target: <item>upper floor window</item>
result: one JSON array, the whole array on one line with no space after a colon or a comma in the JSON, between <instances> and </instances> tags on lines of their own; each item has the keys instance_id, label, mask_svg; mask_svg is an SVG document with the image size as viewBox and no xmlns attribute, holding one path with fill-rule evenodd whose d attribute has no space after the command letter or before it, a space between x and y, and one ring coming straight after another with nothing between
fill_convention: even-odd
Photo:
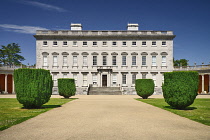
<instances>
[{"instance_id":1,"label":"upper floor window","mask_svg":"<svg viewBox=\"0 0 210 140\"><path fill-rule=\"evenodd\" d=\"M166 41L162 41L162 46L166 46Z\"/></svg>"},{"instance_id":2,"label":"upper floor window","mask_svg":"<svg viewBox=\"0 0 210 140\"><path fill-rule=\"evenodd\" d=\"M63 41L63 46L67 46L67 41Z\"/></svg>"},{"instance_id":3,"label":"upper floor window","mask_svg":"<svg viewBox=\"0 0 210 140\"><path fill-rule=\"evenodd\" d=\"M113 44L111 45L116 46L117 44L117 42L115 41L111 43Z\"/></svg>"},{"instance_id":4,"label":"upper floor window","mask_svg":"<svg viewBox=\"0 0 210 140\"><path fill-rule=\"evenodd\" d=\"M136 65L136 56L132 56L132 65Z\"/></svg>"},{"instance_id":5,"label":"upper floor window","mask_svg":"<svg viewBox=\"0 0 210 140\"><path fill-rule=\"evenodd\" d=\"M57 41L53 41L53 46L57 46Z\"/></svg>"},{"instance_id":6,"label":"upper floor window","mask_svg":"<svg viewBox=\"0 0 210 140\"><path fill-rule=\"evenodd\" d=\"M162 66L166 66L166 56L162 56Z\"/></svg>"},{"instance_id":7,"label":"upper floor window","mask_svg":"<svg viewBox=\"0 0 210 140\"><path fill-rule=\"evenodd\" d=\"M133 41L132 44L132 46L136 46L136 41Z\"/></svg>"},{"instance_id":8,"label":"upper floor window","mask_svg":"<svg viewBox=\"0 0 210 140\"><path fill-rule=\"evenodd\" d=\"M83 46L87 46L87 42L85 40L83 43Z\"/></svg>"},{"instance_id":9,"label":"upper floor window","mask_svg":"<svg viewBox=\"0 0 210 140\"><path fill-rule=\"evenodd\" d=\"M73 41L73 46L77 46L77 41Z\"/></svg>"},{"instance_id":10,"label":"upper floor window","mask_svg":"<svg viewBox=\"0 0 210 140\"><path fill-rule=\"evenodd\" d=\"M125 41L123 41L122 44L124 46L126 46L127 45Z\"/></svg>"},{"instance_id":11,"label":"upper floor window","mask_svg":"<svg viewBox=\"0 0 210 140\"><path fill-rule=\"evenodd\" d=\"M47 43L47 41L43 41L43 45L45 46L49 45Z\"/></svg>"},{"instance_id":12,"label":"upper floor window","mask_svg":"<svg viewBox=\"0 0 210 140\"><path fill-rule=\"evenodd\" d=\"M63 56L63 66L67 66L67 56Z\"/></svg>"},{"instance_id":13,"label":"upper floor window","mask_svg":"<svg viewBox=\"0 0 210 140\"><path fill-rule=\"evenodd\" d=\"M144 46L146 46L146 41L143 41L142 44Z\"/></svg>"},{"instance_id":14,"label":"upper floor window","mask_svg":"<svg viewBox=\"0 0 210 140\"><path fill-rule=\"evenodd\" d=\"M107 46L107 42L105 41L103 41L103 46Z\"/></svg>"},{"instance_id":15,"label":"upper floor window","mask_svg":"<svg viewBox=\"0 0 210 140\"><path fill-rule=\"evenodd\" d=\"M43 56L43 66L48 66L48 61L47 56Z\"/></svg>"},{"instance_id":16,"label":"upper floor window","mask_svg":"<svg viewBox=\"0 0 210 140\"><path fill-rule=\"evenodd\" d=\"M53 66L58 66L58 63L57 56L53 56Z\"/></svg>"},{"instance_id":17,"label":"upper floor window","mask_svg":"<svg viewBox=\"0 0 210 140\"><path fill-rule=\"evenodd\" d=\"M124 56L126 55L122 56L122 65L126 65L126 56Z\"/></svg>"},{"instance_id":18,"label":"upper floor window","mask_svg":"<svg viewBox=\"0 0 210 140\"><path fill-rule=\"evenodd\" d=\"M103 65L107 65L107 56L103 56Z\"/></svg>"},{"instance_id":19,"label":"upper floor window","mask_svg":"<svg viewBox=\"0 0 210 140\"><path fill-rule=\"evenodd\" d=\"M112 65L116 65L116 57L118 56L112 56Z\"/></svg>"},{"instance_id":20,"label":"upper floor window","mask_svg":"<svg viewBox=\"0 0 210 140\"><path fill-rule=\"evenodd\" d=\"M73 56L73 66L77 66L77 56Z\"/></svg>"},{"instance_id":21,"label":"upper floor window","mask_svg":"<svg viewBox=\"0 0 210 140\"><path fill-rule=\"evenodd\" d=\"M97 42L93 42L93 46L97 46Z\"/></svg>"},{"instance_id":22,"label":"upper floor window","mask_svg":"<svg viewBox=\"0 0 210 140\"><path fill-rule=\"evenodd\" d=\"M156 46L156 41L152 41L152 46Z\"/></svg>"},{"instance_id":23,"label":"upper floor window","mask_svg":"<svg viewBox=\"0 0 210 140\"><path fill-rule=\"evenodd\" d=\"M156 56L152 56L152 66L156 66Z\"/></svg>"},{"instance_id":24,"label":"upper floor window","mask_svg":"<svg viewBox=\"0 0 210 140\"><path fill-rule=\"evenodd\" d=\"M142 66L146 66L146 56L142 56Z\"/></svg>"},{"instance_id":25,"label":"upper floor window","mask_svg":"<svg viewBox=\"0 0 210 140\"><path fill-rule=\"evenodd\" d=\"M97 65L97 56L93 56L93 65Z\"/></svg>"},{"instance_id":26,"label":"upper floor window","mask_svg":"<svg viewBox=\"0 0 210 140\"><path fill-rule=\"evenodd\" d=\"M83 56L83 66L87 66L87 56Z\"/></svg>"}]
</instances>

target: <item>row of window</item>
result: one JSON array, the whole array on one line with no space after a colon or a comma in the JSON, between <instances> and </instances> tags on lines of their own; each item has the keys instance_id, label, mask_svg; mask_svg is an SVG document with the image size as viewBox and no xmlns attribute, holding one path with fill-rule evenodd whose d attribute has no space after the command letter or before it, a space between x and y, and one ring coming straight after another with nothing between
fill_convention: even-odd
<instances>
[{"instance_id":1,"label":"row of window","mask_svg":"<svg viewBox=\"0 0 210 140\"><path fill-rule=\"evenodd\" d=\"M98 64L98 56L92 56L92 64L93 66L97 66ZM128 56L124 55L123 54L121 64L122 66L126 66L127 64L127 57ZM147 56L142 56L141 59L142 64L140 65L145 66L147 65ZM136 66L137 64L137 56L133 55L131 60L132 62L132 66ZM58 56L56 55L54 56L53 57L53 66L58 66ZM43 56L43 66L48 66L48 56ZM157 58L156 56L152 56L152 66L157 66ZM107 56L105 55L106 56L102 56L102 65L105 66L107 65ZM78 58L77 56L73 56L73 66L77 66L78 64ZM63 56L63 66L68 66L68 61L67 56ZM115 66L117 65L117 56L112 56L112 65ZM83 56L83 66L87 66L88 64L88 60L87 56ZM160 66L166 66L166 56L162 56L162 65Z\"/></svg>"},{"instance_id":2,"label":"row of window","mask_svg":"<svg viewBox=\"0 0 210 140\"><path fill-rule=\"evenodd\" d=\"M96 85L97 83L98 85L98 78L97 74L92 74L92 84ZM117 85L118 84L117 81L117 74L112 74L112 79L111 81L113 85ZM120 84L125 85L127 84L127 74L122 74L122 83ZM81 85L86 86L88 85L87 79L88 81L87 74L83 74L83 84ZM57 74L53 74L54 85L57 86ZM132 73L132 84L135 84L136 79L136 75L138 75L134 73L133 75ZM74 72L73 77L75 79L75 83L77 86L77 73L75 73ZM152 79L154 80L155 86L156 84L156 75L158 74L152 74ZM148 74L142 74L142 79L146 79L147 78L146 75ZM63 78L67 78L67 73L64 73L63 76ZM162 83L164 83L164 78L162 74Z\"/></svg>"},{"instance_id":3,"label":"row of window","mask_svg":"<svg viewBox=\"0 0 210 140\"><path fill-rule=\"evenodd\" d=\"M147 43L146 41L142 41L141 45L144 46L148 45L147 44ZM48 41L43 41L43 46L47 46L48 45ZM122 44L120 45L125 46L127 45L127 42L126 41L122 41ZM58 44L58 42L57 41L53 41L53 46L57 46ZM67 46L68 44L68 42L67 41L63 41L63 46ZM87 46L88 44L88 42L87 41L83 41L83 46ZM94 41L92 43L93 46L97 46L98 44L98 42ZM132 41L132 46L136 46L137 44L137 42L136 41ZM73 41L73 46L77 46L78 45L77 41ZM107 41L103 41L102 44L103 46L107 46ZM156 46L157 45L156 41L152 41L152 46ZM112 44L113 46L117 46L117 42L115 41L113 41ZM162 41L162 46L166 46L166 41Z\"/></svg>"}]
</instances>

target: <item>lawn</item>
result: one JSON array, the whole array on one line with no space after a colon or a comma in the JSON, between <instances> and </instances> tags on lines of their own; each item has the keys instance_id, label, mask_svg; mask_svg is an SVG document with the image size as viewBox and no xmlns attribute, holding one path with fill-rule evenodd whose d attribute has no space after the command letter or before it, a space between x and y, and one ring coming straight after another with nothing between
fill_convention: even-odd
<instances>
[{"instance_id":1,"label":"lawn","mask_svg":"<svg viewBox=\"0 0 210 140\"><path fill-rule=\"evenodd\" d=\"M18 124L22 122L38 115L54 108L61 107L61 105L73 100L75 99L67 99L51 98L49 102L43 105L41 109L23 109L23 106L14 98L1 98L0 101L0 131L1 131L10 127L16 124Z\"/></svg>"},{"instance_id":2,"label":"lawn","mask_svg":"<svg viewBox=\"0 0 210 140\"><path fill-rule=\"evenodd\" d=\"M164 100L165 99L136 99L138 100L152 105L163 109L171 112L181 116L199 122L203 124L208 125L210 126L210 99L196 99L192 105L188 107L184 110L180 110L171 108Z\"/></svg>"}]
</instances>

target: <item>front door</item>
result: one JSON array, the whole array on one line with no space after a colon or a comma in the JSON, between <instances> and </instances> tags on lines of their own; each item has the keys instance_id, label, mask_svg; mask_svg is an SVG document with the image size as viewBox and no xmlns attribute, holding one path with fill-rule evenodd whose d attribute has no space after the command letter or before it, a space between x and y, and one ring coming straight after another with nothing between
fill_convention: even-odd
<instances>
[{"instance_id":1,"label":"front door","mask_svg":"<svg viewBox=\"0 0 210 140\"><path fill-rule=\"evenodd\" d=\"M102 75L102 85L103 87L107 87L107 75Z\"/></svg>"}]
</instances>

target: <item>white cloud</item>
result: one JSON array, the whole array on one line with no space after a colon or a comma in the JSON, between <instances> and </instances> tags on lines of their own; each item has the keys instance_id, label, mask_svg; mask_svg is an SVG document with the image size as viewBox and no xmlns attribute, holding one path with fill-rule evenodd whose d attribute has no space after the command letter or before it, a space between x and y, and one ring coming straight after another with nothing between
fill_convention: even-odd
<instances>
[{"instance_id":1,"label":"white cloud","mask_svg":"<svg viewBox=\"0 0 210 140\"><path fill-rule=\"evenodd\" d=\"M31 34L35 34L36 32L36 30L48 30L48 29L40 27L34 26L22 26L10 24L0 24L0 27L7 31L17 32L20 33Z\"/></svg>"},{"instance_id":2,"label":"white cloud","mask_svg":"<svg viewBox=\"0 0 210 140\"><path fill-rule=\"evenodd\" d=\"M48 4L46 4L34 1L24 1L24 3L30 5L35 6L41 8L45 10L49 10L54 11L54 10L60 12L66 12L68 11L60 7L55 6Z\"/></svg>"}]
</instances>

